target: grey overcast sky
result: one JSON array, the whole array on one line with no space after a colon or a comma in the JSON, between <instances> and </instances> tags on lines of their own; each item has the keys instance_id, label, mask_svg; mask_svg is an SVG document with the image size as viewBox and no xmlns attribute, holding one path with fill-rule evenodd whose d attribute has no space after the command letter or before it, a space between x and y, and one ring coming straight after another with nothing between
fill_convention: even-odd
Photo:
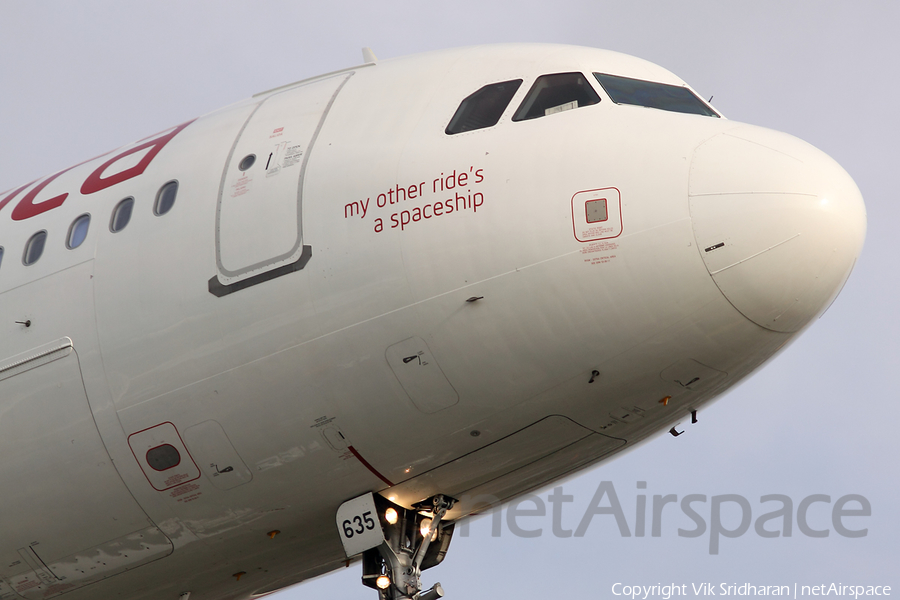
<instances>
[{"instance_id":1,"label":"grey overcast sky","mask_svg":"<svg viewBox=\"0 0 900 600\"><path fill-rule=\"evenodd\" d=\"M664 435L561 484L575 498L562 512L562 527L575 530L601 481L612 481L633 535L622 537L611 515L597 515L583 537L555 537L550 516L519 517L518 526L543 533L528 539L513 535L504 518L499 537L492 537L490 516L472 521L468 537L456 536L445 564L424 574L426 586L439 579L451 599L578 597L608 598L615 582L644 585L713 583L890 585L900 595L900 503L898 499L900 326L897 309L900 212L893 180L900 168L896 98L900 95L900 3L892 1L625 1L525 0L433 2L404 0L311 2L305 1L0 1L0 191L16 186L269 88L361 62L360 47L371 46L380 59L450 47L497 42L552 42L607 48L657 62L682 77L730 118L789 132L828 152L854 177L866 200L869 230L863 254L839 299L811 329L765 368L700 414L700 422L677 439ZM827 538L811 538L800 531L794 517L792 537L762 538L752 528L740 538L722 538L718 555L709 554L709 532L698 538L680 537L676 530L695 526L674 504L666 508L660 537L634 536L637 494L741 494L749 500L754 519L779 505L759 501L764 494L787 494L796 506L810 494L829 494L832 504L814 504L808 513L811 527L830 530ZM281 592L273 599L374 598L375 593L359 585L359 565ZM846 494L861 494L871 503L872 516L847 519L849 527L869 529L865 538L839 536L831 522L831 505ZM729 529L740 521L737 510L721 515ZM709 524L710 503L696 506ZM636 489L636 481L647 481L646 491Z\"/></svg>"}]
</instances>

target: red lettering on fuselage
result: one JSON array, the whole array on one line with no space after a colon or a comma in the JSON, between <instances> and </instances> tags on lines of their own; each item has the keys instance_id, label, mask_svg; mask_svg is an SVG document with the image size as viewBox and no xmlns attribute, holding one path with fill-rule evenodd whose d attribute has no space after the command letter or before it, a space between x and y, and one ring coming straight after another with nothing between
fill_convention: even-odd
<instances>
[{"instance_id":1,"label":"red lettering on fuselage","mask_svg":"<svg viewBox=\"0 0 900 600\"><path fill-rule=\"evenodd\" d=\"M84 195L92 194L142 174L153 159L171 139L190 124L193 120L176 127L167 134L134 147L114 157L103 164L90 174L83 184L80 191ZM102 176L105 170L123 158L147 148L151 148L149 152L139 161L137 165L106 178Z\"/></svg>"},{"instance_id":2,"label":"red lettering on fuselage","mask_svg":"<svg viewBox=\"0 0 900 600\"><path fill-rule=\"evenodd\" d=\"M193 120L176 127L164 135L152 139L127 150L119 154L102 164L87 177L80 189L81 194L88 195L141 175L155 157L171 139L190 124ZM27 219L61 206L69 196L68 191L46 200L35 202L38 195L44 188L61 175L99 157L95 157L46 178L23 197L16 205L11 214L12 220L19 221ZM117 161L148 148L150 149L138 164L108 177L104 178L103 173ZM0 201L0 211L20 193L34 183L34 181L15 190Z\"/></svg>"},{"instance_id":3,"label":"red lettering on fuselage","mask_svg":"<svg viewBox=\"0 0 900 600\"><path fill-rule=\"evenodd\" d=\"M22 186L14 191L2 200L0 200L0 210L6 206L13 198L26 188L31 185L37 181L36 180Z\"/></svg>"},{"instance_id":4,"label":"red lettering on fuselage","mask_svg":"<svg viewBox=\"0 0 900 600\"><path fill-rule=\"evenodd\" d=\"M16 221L23 220L37 215L62 205L65 200L68 196L67 192L36 204L34 201L37 195L50 183L58 177L68 171L80 165L76 165L47 178L22 198L12 211L12 219Z\"/></svg>"},{"instance_id":5,"label":"red lettering on fuselage","mask_svg":"<svg viewBox=\"0 0 900 600\"><path fill-rule=\"evenodd\" d=\"M27 219L62 205L65 200L68 196L67 192L36 204L34 201L38 194L50 183L61 175L75 168L98 158L104 155L100 155L66 169L47 178L39 184L23 197L15 207L11 215L13 220L17 221ZM21 188L14 193L15 194L25 188Z\"/></svg>"}]
</instances>

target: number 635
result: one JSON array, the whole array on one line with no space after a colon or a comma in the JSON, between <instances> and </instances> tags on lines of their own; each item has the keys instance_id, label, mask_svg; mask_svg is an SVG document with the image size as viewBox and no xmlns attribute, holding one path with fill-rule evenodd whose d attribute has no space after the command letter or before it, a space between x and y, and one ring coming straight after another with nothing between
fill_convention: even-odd
<instances>
[{"instance_id":1,"label":"number 635","mask_svg":"<svg viewBox=\"0 0 900 600\"><path fill-rule=\"evenodd\" d=\"M353 537L354 535L363 533L367 530L373 530L375 527L375 523L371 516L371 511L366 511L361 515L357 515L349 519L343 521L342 525L343 533L348 539Z\"/></svg>"}]
</instances>

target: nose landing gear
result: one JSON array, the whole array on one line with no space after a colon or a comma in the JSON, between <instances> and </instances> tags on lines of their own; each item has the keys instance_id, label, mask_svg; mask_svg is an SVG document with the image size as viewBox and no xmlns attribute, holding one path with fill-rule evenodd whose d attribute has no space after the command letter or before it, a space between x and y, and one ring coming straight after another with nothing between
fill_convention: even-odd
<instances>
[{"instance_id":1,"label":"nose landing gear","mask_svg":"<svg viewBox=\"0 0 900 600\"><path fill-rule=\"evenodd\" d=\"M379 545L363 552L363 570L362 583L378 591L380 600L436 600L444 596L444 592L439 582L426 591L421 591L421 572L442 562L448 548L454 527L454 523L444 523L443 518L454 503L454 499L442 495L438 495L416 505L413 511L393 504L379 496L374 497L384 531L384 541Z\"/></svg>"}]
</instances>

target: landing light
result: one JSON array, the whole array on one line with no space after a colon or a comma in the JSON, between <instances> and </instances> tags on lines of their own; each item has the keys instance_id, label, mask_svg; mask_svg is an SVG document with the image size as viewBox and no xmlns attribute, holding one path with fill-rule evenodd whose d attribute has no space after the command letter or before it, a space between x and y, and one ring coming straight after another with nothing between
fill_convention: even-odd
<instances>
[{"instance_id":1,"label":"landing light","mask_svg":"<svg viewBox=\"0 0 900 600\"><path fill-rule=\"evenodd\" d=\"M420 526L420 533L424 539L431 535L431 541L435 540L437 536L437 530L432 531L431 528L432 522L432 518L426 518L421 521Z\"/></svg>"},{"instance_id":2,"label":"landing light","mask_svg":"<svg viewBox=\"0 0 900 600\"><path fill-rule=\"evenodd\" d=\"M385 519L388 523L392 525L397 523L398 519L398 513L393 507L389 507L385 512Z\"/></svg>"},{"instance_id":3,"label":"landing light","mask_svg":"<svg viewBox=\"0 0 900 600\"><path fill-rule=\"evenodd\" d=\"M379 589L383 590L388 588L391 584L390 578L385 575L380 575L376 580L376 585Z\"/></svg>"}]
</instances>

